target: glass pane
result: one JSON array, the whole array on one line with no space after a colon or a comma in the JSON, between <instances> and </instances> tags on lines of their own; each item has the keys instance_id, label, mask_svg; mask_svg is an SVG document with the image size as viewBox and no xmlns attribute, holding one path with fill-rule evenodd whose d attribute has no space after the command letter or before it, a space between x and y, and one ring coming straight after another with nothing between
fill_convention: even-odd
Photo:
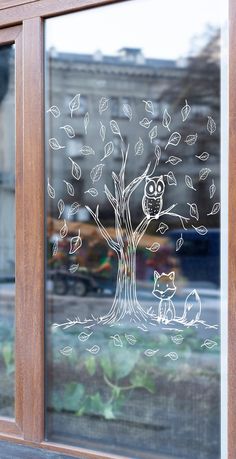
<instances>
[{"instance_id":1,"label":"glass pane","mask_svg":"<svg viewBox=\"0 0 236 459\"><path fill-rule=\"evenodd\" d=\"M12 417L14 414L14 337L15 327L14 323L15 315L15 129L14 125L15 113L15 51L13 45L0 46L0 139L1 137L0 147L0 217L0 322L0 416L7 416Z\"/></svg>"},{"instance_id":2,"label":"glass pane","mask_svg":"<svg viewBox=\"0 0 236 459\"><path fill-rule=\"evenodd\" d=\"M219 4L212 0L205 0L203 10L197 2L178 1L134 0L46 20L46 105L45 110L46 142L45 151L46 169L47 275L46 279L47 367L47 419L46 434L48 439L119 454L134 458L156 458L158 453L166 458L213 459L221 458L220 439L220 308L222 296L220 270L223 261L220 257L220 237L227 228L220 226L221 144L221 57L222 41Z\"/></svg>"}]
</instances>

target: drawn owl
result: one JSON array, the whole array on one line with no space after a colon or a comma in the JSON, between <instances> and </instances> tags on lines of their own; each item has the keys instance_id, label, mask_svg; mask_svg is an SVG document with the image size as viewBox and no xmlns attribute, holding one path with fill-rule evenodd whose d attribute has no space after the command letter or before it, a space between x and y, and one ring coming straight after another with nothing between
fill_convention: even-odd
<instances>
[{"instance_id":1,"label":"drawn owl","mask_svg":"<svg viewBox=\"0 0 236 459\"><path fill-rule=\"evenodd\" d=\"M144 195L142 201L142 207L143 211L147 218L155 217L157 220L159 217L159 215L162 209L163 203L163 195L165 188L164 180L162 174L161 176L151 177L152 178L146 177L146 181L144 191Z\"/></svg>"}]
</instances>

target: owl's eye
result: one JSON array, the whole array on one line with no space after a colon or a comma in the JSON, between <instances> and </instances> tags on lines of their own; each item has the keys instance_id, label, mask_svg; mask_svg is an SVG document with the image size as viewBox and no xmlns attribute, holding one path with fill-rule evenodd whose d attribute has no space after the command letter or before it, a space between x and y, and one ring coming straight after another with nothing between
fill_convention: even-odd
<instances>
[{"instance_id":1,"label":"owl's eye","mask_svg":"<svg viewBox=\"0 0 236 459\"><path fill-rule=\"evenodd\" d=\"M164 189L163 188L162 184L158 184L157 189L158 192L160 192Z\"/></svg>"},{"instance_id":2,"label":"owl's eye","mask_svg":"<svg viewBox=\"0 0 236 459\"><path fill-rule=\"evenodd\" d=\"M152 193L154 192L154 187L155 186L151 185L149 187L149 192Z\"/></svg>"},{"instance_id":3,"label":"owl's eye","mask_svg":"<svg viewBox=\"0 0 236 459\"><path fill-rule=\"evenodd\" d=\"M169 285L167 283L166 285L167 289Z\"/></svg>"}]
</instances>

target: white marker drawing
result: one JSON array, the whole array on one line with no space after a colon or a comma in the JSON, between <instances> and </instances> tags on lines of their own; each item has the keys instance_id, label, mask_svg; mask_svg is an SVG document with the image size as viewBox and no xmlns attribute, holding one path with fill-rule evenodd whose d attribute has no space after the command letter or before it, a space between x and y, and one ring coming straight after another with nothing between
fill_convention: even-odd
<instances>
[{"instance_id":1,"label":"white marker drawing","mask_svg":"<svg viewBox=\"0 0 236 459\"><path fill-rule=\"evenodd\" d=\"M122 142L123 142L123 140L120 129L117 122L115 120L111 120L110 122L110 126L112 133L119 136Z\"/></svg>"},{"instance_id":2,"label":"white marker drawing","mask_svg":"<svg viewBox=\"0 0 236 459\"><path fill-rule=\"evenodd\" d=\"M191 146L195 144L197 140L198 135L197 133L193 135L188 135L184 141L186 144Z\"/></svg>"},{"instance_id":3,"label":"white marker drawing","mask_svg":"<svg viewBox=\"0 0 236 459\"><path fill-rule=\"evenodd\" d=\"M76 94L73 98L69 103L69 107L71 116L72 119L73 115L74 112L79 110L80 106L80 94Z\"/></svg>"},{"instance_id":4,"label":"white marker drawing","mask_svg":"<svg viewBox=\"0 0 236 459\"><path fill-rule=\"evenodd\" d=\"M88 340L93 333L94 332L89 333L81 332L78 337L78 339L82 342L84 342Z\"/></svg>"},{"instance_id":5,"label":"white marker drawing","mask_svg":"<svg viewBox=\"0 0 236 459\"><path fill-rule=\"evenodd\" d=\"M177 165L178 163L182 162L182 159L178 157L174 156L170 156L168 160L166 161L165 162L165 163L169 163L173 165Z\"/></svg>"},{"instance_id":6,"label":"white marker drawing","mask_svg":"<svg viewBox=\"0 0 236 459\"><path fill-rule=\"evenodd\" d=\"M135 154L138 155L142 155L144 151L144 145L143 141L141 137L139 137L139 139L137 143L135 145Z\"/></svg>"},{"instance_id":7,"label":"white marker drawing","mask_svg":"<svg viewBox=\"0 0 236 459\"><path fill-rule=\"evenodd\" d=\"M212 170L208 168L204 168L200 170L199 175L199 180L201 181L206 180L208 176L211 171Z\"/></svg>"},{"instance_id":8,"label":"white marker drawing","mask_svg":"<svg viewBox=\"0 0 236 459\"><path fill-rule=\"evenodd\" d=\"M155 138L156 138L158 134L157 129L157 125L156 125L150 130L148 136L149 134L150 142L152 143Z\"/></svg>"},{"instance_id":9,"label":"white marker drawing","mask_svg":"<svg viewBox=\"0 0 236 459\"><path fill-rule=\"evenodd\" d=\"M87 111L84 117L84 125L85 133L87 136L88 127L90 119L89 114Z\"/></svg>"},{"instance_id":10,"label":"white marker drawing","mask_svg":"<svg viewBox=\"0 0 236 459\"><path fill-rule=\"evenodd\" d=\"M60 236L61 238L65 238L67 236L68 232L68 227L65 219L64 222L64 223L60 230Z\"/></svg>"},{"instance_id":11,"label":"white marker drawing","mask_svg":"<svg viewBox=\"0 0 236 459\"><path fill-rule=\"evenodd\" d=\"M152 252L157 252L159 250L160 246L161 245L157 242L155 243L153 243L150 247L146 247L146 249Z\"/></svg>"},{"instance_id":12,"label":"white marker drawing","mask_svg":"<svg viewBox=\"0 0 236 459\"><path fill-rule=\"evenodd\" d=\"M148 100L147 101L145 100L141 101L145 104L145 111L152 114L153 115L155 115L154 108L152 101Z\"/></svg>"},{"instance_id":13,"label":"white marker drawing","mask_svg":"<svg viewBox=\"0 0 236 459\"><path fill-rule=\"evenodd\" d=\"M52 114L54 118L58 118L60 115L61 114L60 111L59 107L55 105L51 106L47 111L47 113L51 113Z\"/></svg>"},{"instance_id":14,"label":"white marker drawing","mask_svg":"<svg viewBox=\"0 0 236 459\"><path fill-rule=\"evenodd\" d=\"M168 109L165 109L163 115L162 125L170 132L170 126L169 128L171 121L171 117L167 110Z\"/></svg>"},{"instance_id":15,"label":"white marker drawing","mask_svg":"<svg viewBox=\"0 0 236 459\"><path fill-rule=\"evenodd\" d=\"M87 351L94 355L98 354L99 350L100 352L100 347L97 345L93 345L95 346L91 346L93 347L89 349L88 347L86 350Z\"/></svg>"},{"instance_id":16,"label":"white marker drawing","mask_svg":"<svg viewBox=\"0 0 236 459\"><path fill-rule=\"evenodd\" d=\"M102 171L104 166L104 164L99 164L97 165L91 170L90 175L92 182L94 183L99 181L102 175Z\"/></svg>"},{"instance_id":17,"label":"white marker drawing","mask_svg":"<svg viewBox=\"0 0 236 459\"><path fill-rule=\"evenodd\" d=\"M194 188L192 179L189 175L185 175L185 182L187 186L188 187L194 190L195 192L196 190L196 188Z\"/></svg>"},{"instance_id":18,"label":"white marker drawing","mask_svg":"<svg viewBox=\"0 0 236 459\"><path fill-rule=\"evenodd\" d=\"M204 225L198 226L200 227L195 227L193 224L192 226L196 231L197 233L203 236L206 234L207 234L208 230L207 229Z\"/></svg>"},{"instance_id":19,"label":"white marker drawing","mask_svg":"<svg viewBox=\"0 0 236 459\"><path fill-rule=\"evenodd\" d=\"M78 202L74 202L70 207L70 209L68 211L68 218L69 218L73 215L74 215L79 211L80 205Z\"/></svg>"},{"instance_id":20,"label":"white marker drawing","mask_svg":"<svg viewBox=\"0 0 236 459\"><path fill-rule=\"evenodd\" d=\"M172 342L177 345L181 345L184 339L184 338L181 334L177 334L179 335L171 336L171 338Z\"/></svg>"},{"instance_id":21,"label":"white marker drawing","mask_svg":"<svg viewBox=\"0 0 236 459\"><path fill-rule=\"evenodd\" d=\"M159 233L163 235L169 228L168 225L162 222L159 224L159 226L156 231L157 232L161 232Z\"/></svg>"},{"instance_id":22,"label":"white marker drawing","mask_svg":"<svg viewBox=\"0 0 236 459\"><path fill-rule=\"evenodd\" d=\"M176 292L176 287L174 283L175 277L175 272L172 271L168 274L164 273L160 274L156 271L154 271L154 287L152 292L154 296L160 300L158 310L158 317L162 322L174 320L176 316L175 308L173 303L172 298Z\"/></svg>"},{"instance_id":23,"label":"white marker drawing","mask_svg":"<svg viewBox=\"0 0 236 459\"><path fill-rule=\"evenodd\" d=\"M68 346L65 347L59 351L62 355L67 356L71 355L73 350L72 347Z\"/></svg>"},{"instance_id":24,"label":"white marker drawing","mask_svg":"<svg viewBox=\"0 0 236 459\"><path fill-rule=\"evenodd\" d=\"M69 268L70 273L72 273L72 274L78 271L79 268L79 264L72 264Z\"/></svg>"},{"instance_id":25,"label":"white marker drawing","mask_svg":"<svg viewBox=\"0 0 236 459\"><path fill-rule=\"evenodd\" d=\"M63 125L65 126L61 126L60 129L63 129L69 138L71 139L75 137L75 132L72 126L70 125Z\"/></svg>"},{"instance_id":26,"label":"white marker drawing","mask_svg":"<svg viewBox=\"0 0 236 459\"><path fill-rule=\"evenodd\" d=\"M69 254L74 254L82 245L82 240L80 236L80 230L78 230L78 236L75 236L70 239L70 247Z\"/></svg>"},{"instance_id":27,"label":"white marker drawing","mask_svg":"<svg viewBox=\"0 0 236 459\"><path fill-rule=\"evenodd\" d=\"M135 336L131 335L125 334L125 338L128 343L133 346L134 345L137 343L137 340Z\"/></svg>"},{"instance_id":28,"label":"white marker drawing","mask_svg":"<svg viewBox=\"0 0 236 459\"><path fill-rule=\"evenodd\" d=\"M56 138L51 138L47 141L49 142L49 146L54 150L64 149L66 147L61 145L60 144Z\"/></svg>"},{"instance_id":29,"label":"white marker drawing","mask_svg":"<svg viewBox=\"0 0 236 459\"><path fill-rule=\"evenodd\" d=\"M175 352L171 352L167 354L163 357L167 357L174 361L177 360L179 359L177 358L179 358L177 353Z\"/></svg>"},{"instance_id":30,"label":"white marker drawing","mask_svg":"<svg viewBox=\"0 0 236 459\"><path fill-rule=\"evenodd\" d=\"M105 141L106 133L106 127L102 124L104 123L100 122L100 132L99 130L100 136L103 142Z\"/></svg>"},{"instance_id":31,"label":"white marker drawing","mask_svg":"<svg viewBox=\"0 0 236 459\"><path fill-rule=\"evenodd\" d=\"M159 176L148 178L150 177L146 176L145 181L144 195L142 201L142 208L144 213L148 219L155 216L155 219L158 219L163 206L163 195L165 190L165 186L163 176Z\"/></svg>"},{"instance_id":32,"label":"white marker drawing","mask_svg":"<svg viewBox=\"0 0 236 459\"><path fill-rule=\"evenodd\" d=\"M54 256L58 253L58 239L56 239L53 244L52 253L53 257Z\"/></svg>"},{"instance_id":33,"label":"white marker drawing","mask_svg":"<svg viewBox=\"0 0 236 459\"><path fill-rule=\"evenodd\" d=\"M218 202L214 204L210 213L207 214L207 216L213 215L217 214L220 210L220 203Z\"/></svg>"},{"instance_id":34,"label":"white marker drawing","mask_svg":"<svg viewBox=\"0 0 236 459\"><path fill-rule=\"evenodd\" d=\"M177 186L177 181L175 176L173 172L171 171L170 170L166 176L167 178L168 185L173 185Z\"/></svg>"},{"instance_id":35,"label":"white marker drawing","mask_svg":"<svg viewBox=\"0 0 236 459\"><path fill-rule=\"evenodd\" d=\"M113 336L110 336L110 339L114 340L113 341L114 346L119 347L123 347L123 342L119 334L117 334Z\"/></svg>"},{"instance_id":36,"label":"white marker drawing","mask_svg":"<svg viewBox=\"0 0 236 459\"><path fill-rule=\"evenodd\" d=\"M97 189L93 188L91 188L83 192L86 194L87 193L94 197L95 197L99 194L98 193Z\"/></svg>"},{"instance_id":37,"label":"white marker drawing","mask_svg":"<svg viewBox=\"0 0 236 459\"><path fill-rule=\"evenodd\" d=\"M152 349L148 349L144 351L145 356L150 357L152 357L159 352L159 349L154 350Z\"/></svg>"},{"instance_id":38,"label":"white marker drawing","mask_svg":"<svg viewBox=\"0 0 236 459\"><path fill-rule=\"evenodd\" d=\"M208 116L207 129L210 135L212 135L216 130L216 124L214 120L211 116Z\"/></svg>"},{"instance_id":39,"label":"white marker drawing","mask_svg":"<svg viewBox=\"0 0 236 459\"><path fill-rule=\"evenodd\" d=\"M191 325L200 320L201 312L201 300L199 295L196 289L195 289L191 292L190 292L185 301L184 310L183 316L182 317L181 322L186 323L186 322Z\"/></svg>"},{"instance_id":40,"label":"white marker drawing","mask_svg":"<svg viewBox=\"0 0 236 459\"><path fill-rule=\"evenodd\" d=\"M209 339L206 339L202 345L201 344L201 348L205 347L209 349L212 349L217 346L217 342Z\"/></svg>"},{"instance_id":41,"label":"white marker drawing","mask_svg":"<svg viewBox=\"0 0 236 459\"><path fill-rule=\"evenodd\" d=\"M202 161L206 161L209 157L210 156L208 152L204 152L199 155L195 155L198 159Z\"/></svg>"},{"instance_id":42,"label":"white marker drawing","mask_svg":"<svg viewBox=\"0 0 236 459\"><path fill-rule=\"evenodd\" d=\"M83 146L80 150L80 153L85 156L91 155L95 155L95 152L92 147L91 147L87 145Z\"/></svg>"},{"instance_id":43,"label":"white marker drawing","mask_svg":"<svg viewBox=\"0 0 236 459\"><path fill-rule=\"evenodd\" d=\"M184 243L184 240L182 234L181 234L180 238L177 239L176 244L176 252L178 252Z\"/></svg>"},{"instance_id":44,"label":"white marker drawing","mask_svg":"<svg viewBox=\"0 0 236 459\"><path fill-rule=\"evenodd\" d=\"M128 104L124 104L122 108L125 115L129 120L130 122L132 119L132 115L133 117L131 106Z\"/></svg>"},{"instance_id":45,"label":"white marker drawing","mask_svg":"<svg viewBox=\"0 0 236 459\"><path fill-rule=\"evenodd\" d=\"M195 220L199 220L199 213L198 208L196 203L188 203L186 204L190 206L190 215L191 217L197 219Z\"/></svg>"},{"instance_id":46,"label":"white marker drawing","mask_svg":"<svg viewBox=\"0 0 236 459\"><path fill-rule=\"evenodd\" d=\"M66 184L67 191L70 196L74 196L75 193L73 185L68 182L65 180L62 181Z\"/></svg>"},{"instance_id":47,"label":"white marker drawing","mask_svg":"<svg viewBox=\"0 0 236 459\"><path fill-rule=\"evenodd\" d=\"M114 145L112 141L108 142L104 147L104 155L101 160L102 161L111 155L114 151Z\"/></svg>"},{"instance_id":48,"label":"white marker drawing","mask_svg":"<svg viewBox=\"0 0 236 459\"><path fill-rule=\"evenodd\" d=\"M184 122L186 121L191 111L191 108L187 101L187 98L185 101L185 105L183 106L181 110L182 120Z\"/></svg>"},{"instance_id":49,"label":"white marker drawing","mask_svg":"<svg viewBox=\"0 0 236 459\"><path fill-rule=\"evenodd\" d=\"M108 109L108 105L109 99L105 97L102 97L99 102L99 113L100 115Z\"/></svg>"},{"instance_id":50,"label":"white marker drawing","mask_svg":"<svg viewBox=\"0 0 236 459\"><path fill-rule=\"evenodd\" d=\"M148 118L144 117L139 123L141 126L147 129L148 129L153 121L154 120L149 120Z\"/></svg>"},{"instance_id":51,"label":"white marker drawing","mask_svg":"<svg viewBox=\"0 0 236 459\"><path fill-rule=\"evenodd\" d=\"M50 184L49 179L48 177L47 186L47 191L50 198L54 199L55 197L55 190Z\"/></svg>"},{"instance_id":52,"label":"white marker drawing","mask_svg":"<svg viewBox=\"0 0 236 459\"><path fill-rule=\"evenodd\" d=\"M59 212L59 213L58 219L60 219L60 218L62 215L65 209L65 205L63 200L61 199L60 198L57 205Z\"/></svg>"},{"instance_id":53,"label":"white marker drawing","mask_svg":"<svg viewBox=\"0 0 236 459\"><path fill-rule=\"evenodd\" d=\"M169 138L167 143L165 147L165 151L169 145L176 146L178 145L181 139L181 137L180 133L177 132L173 132Z\"/></svg>"},{"instance_id":54,"label":"white marker drawing","mask_svg":"<svg viewBox=\"0 0 236 459\"><path fill-rule=\"evenodd\" d=\"M216 187L213 179L212 178L212 183L209 188L210 199L212 199L216 191Z\"/></svg>"},{"instance_id":55,"label":"white marker drawing","mask_svg":"<svg viewBox=\"0 0 236 459\"><path fill-rule=\"evenodd\" d=\"M67 158L71 161L72 167L71 173L73 177L77 180L79 180L81 176L81 169L79 165L73 160L71 159L73 158L69 157Z\"/></svg>"}]
</instances>

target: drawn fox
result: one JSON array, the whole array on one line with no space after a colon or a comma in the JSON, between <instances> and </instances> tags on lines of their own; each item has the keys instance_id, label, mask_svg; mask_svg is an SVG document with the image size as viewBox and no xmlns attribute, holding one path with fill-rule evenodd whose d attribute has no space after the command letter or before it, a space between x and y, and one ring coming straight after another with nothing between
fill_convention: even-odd
<instances>
[{"instance_id":1,"label":"drawn fox","mask_svg":"<svg viewBox=\"0 0 236 459\"><path fill-rule=\"evenodd\" d=\"M158 316L160 320L164 321L168 320L169 321L175 318L176 314L174 305L171 299L174 295L176 291L176 287L174 283L175 277L175 272L172 271L168 274L164 273L160 274L156 271L154 271L154 288L152 292L154 296L155 296L160 300L159 305L158 312Z\"/></svg>"}]
</instances>

